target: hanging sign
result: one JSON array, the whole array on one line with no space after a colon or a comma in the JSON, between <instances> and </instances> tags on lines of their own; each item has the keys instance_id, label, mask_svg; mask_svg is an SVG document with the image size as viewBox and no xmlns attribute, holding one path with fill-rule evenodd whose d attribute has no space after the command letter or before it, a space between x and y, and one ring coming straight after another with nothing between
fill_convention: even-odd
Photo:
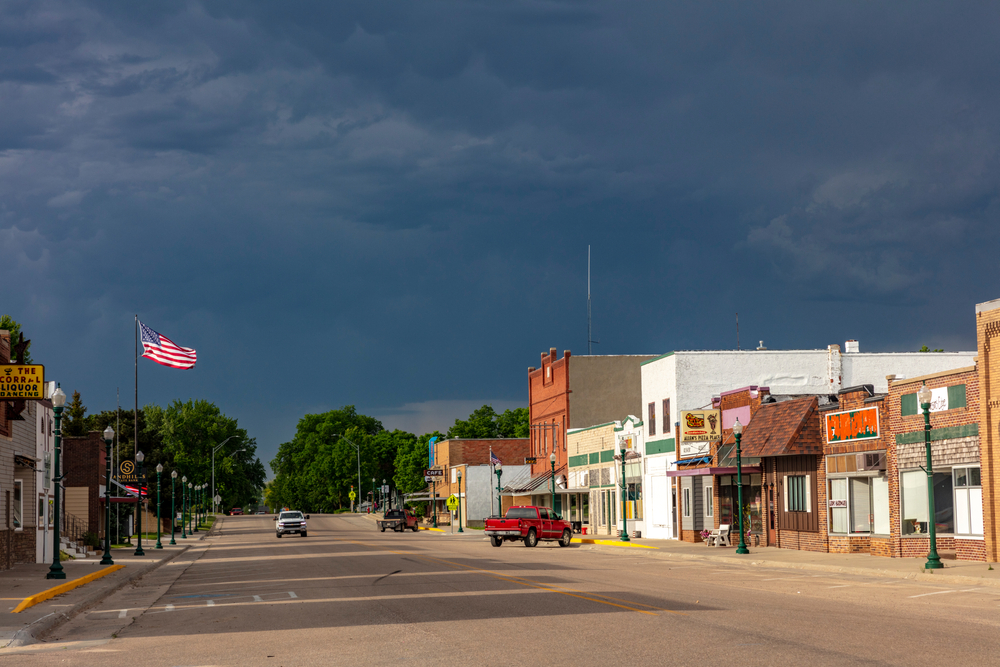
<instances>
[{"instance_id":1,"label":"hanging sign","mask_svg":"<svg viewBox=\"0 0 1000 667\"><path fill-rule=\"evenodd\" d=\"M721 410L691 410L680 412L680 436L681 442L719 442L722 438L721 427Z\"/></svg>"},{"instance_id":2,"label":"hanging sign","mask_svg":"<svg viewBox=\"0 0 1000 667\"><path fill-rule=\"evenodd\" d=\"M40 400L45 398L44 365L36 365L6 364L0 366L0 399L23 399Z\"/></svg>"},{"instance_id":3,"label":"hanging sign","mask_svg":"<svg viewBox=\"0 0 1000 667\"><path fill-rule=\"evenodd\" d=\"M825 415L825 424L827 443L841 443L875 439L879 438L879 419L877 406L858 410L841 412Z\"/></svg>"}]
</instances>

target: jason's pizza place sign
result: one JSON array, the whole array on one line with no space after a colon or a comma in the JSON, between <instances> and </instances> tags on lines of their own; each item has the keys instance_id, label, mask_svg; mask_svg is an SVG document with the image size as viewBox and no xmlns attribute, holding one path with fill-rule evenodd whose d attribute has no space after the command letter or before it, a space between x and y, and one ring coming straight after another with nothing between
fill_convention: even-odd
<instances>
[{"instance_id":1,"label":"jason's pizza place sign","mask_svg":"<svg viewBox=\"0 0 1000 667\"><path fill-rule=\"evenodd\" d=\"M856 410L839 412L826 415L825 420L826 438L828 443L841 443L875 439L879 438L879 421L878 408L873 407Z\"/></svg>"}]
</instances>

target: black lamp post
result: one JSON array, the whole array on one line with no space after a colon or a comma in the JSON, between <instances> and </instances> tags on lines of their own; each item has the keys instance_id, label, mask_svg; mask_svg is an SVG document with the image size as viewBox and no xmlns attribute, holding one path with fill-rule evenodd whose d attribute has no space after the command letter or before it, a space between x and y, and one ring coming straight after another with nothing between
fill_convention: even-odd
<instances>
[{"instance_id":1,"label":"black lamp post","mask_svg":"<svg viewBox=\"0 0 1000 667\"><path fill-rule=\"evenodd\" d=\"M178 475L177 471L173 470L170 475L171 479L171 538L169 544L172 545L176 545L175 537L176 527L175 495L175 481Z\"/></svg>"},{"instance_id":2,"label":"black lamp post","mask_svg":"<svg viewBox=\"0 0 1000 667\"><path fill-rule=\"evenodd\" d=\"M187 524L187 489L186 491L187 483L187 476L182 476L181 480L182 502L181 522L182 530L182 540L187 538L186 530Z\"/></svg>"},{"instance_id":3,"label":"black lamp post","mask_svg":"<svg viewBox=\"0 0 1000 667\"><path fill-rule=\"evenodd\" d=\"M55 426L54 437L54 469L53 473L54 493L54 519L53 542L53 560L48 573L46 575L46 579L65 579L66 575L60 561L61 554L60 547L60 491L62 480L60 464L61 432L61 416L66 400L65 394L58 385L51 398L53 406Z\"/></svg>"},{"instance_id":4,"label":"black lamp post","mask_svg":"<svg viewBox=\"0 0 1000 667\"><path fill-rule=\"evenodd\" d=\"M926 456L926 470L928 489L928 514L929 552L925 565L925 569L942 569L943 565L937 552L936 545L936 518L933 473L930 431L930 405L932 397L931 391L924 382L918 394L924 418L924 436Z\"/></svg>"},{"instance_id":5,"label":"black lamp post","mask_svg":"<svg viewBox=\"0 0 1000 667\"><path fill-rule=\"evenodd\" d=\"M738 546L736 550L736 554L749 554L745 540L743 505L743 496L741 466L741 436L744 427L737 418L732 428L735 438L736 446L737 468L738 502L738 521L740 537Z\"/></svg>"},{"instance_id":6,"label":"black lamp post","mask_svg":"<svg viewBox=\"0 0 1000 667\"><path fill-rule=\"evenodd\" d=\"M157 520L157 541L154 549L162 549L161 538L161 513L160 509L161 499L161 474L163 470L163 465L158 463L156 467L157 477L157 510L156 514Z\"/></svg>"},{"instance_id":7,"label":"black lamp post","mask_svg":"<svg viewBox=\"0 0 1000 667\"><path fill-rule=\"evenodd\" d=\"M502 488L501 484L502 468L502 463L497 463L495 468L495 472L497 479L498 503L498 517L503 517L502 506Z\"/></svg>"},{"instance_id":8,"label":"black lamp post","mask_svg":"<svg viewBox=\"0 0 1000 667\"><path fill-rule=\"evenodd\" d=\"M463 534L461 511L461 493L462 473L460 468L457 472L458 488L458 515L459 527L458 532Z\"/></svg>"},{"instance_id":9,"label":"black lamp post","mask_svg":"<svg viewBox=\"0 0 1000 667\"><path fill-rule=\"evenodd\" d=\"M138 538L137 542L137 546L133 554L135 556L145 556L144 551L142 548L142 541L143 537L142 530L142 519L143 507L142 503L143 491L143 486L145 482L143 461L145 456L141 450L136 452L135 457L136 462L139 464L138 485L137 522L137 534Z\"/></svg>"},{"instance_id":10,"label":"black lamp post","mask_svg":"<svg viewBox=\"0 0 1000 667\"><path fill-rule=\"evenodd\" d=\"M103 438L106 448L106 469L105 520L104 553L100 563L101 565L113 565L114 563L110 548L110 518L111 514L110 509L112 469L111 468L111 447L113 442L114 434L113 428L109 425L103 433Z\"/></svg>"},{"instance_id":11,"label":"black lamp post","mask_svg":"<svg viewBox=\"0 0 1000 667\"><path fill-rule=\"evenodd\" d=\"M629 542L630 540L627 529L627 494L626 471L626 449L622 448L621 459L622 464L621 471L622 495L622 507L621 512L623 525L620 537L620 541Z\"/></svg>"}]
</instances>

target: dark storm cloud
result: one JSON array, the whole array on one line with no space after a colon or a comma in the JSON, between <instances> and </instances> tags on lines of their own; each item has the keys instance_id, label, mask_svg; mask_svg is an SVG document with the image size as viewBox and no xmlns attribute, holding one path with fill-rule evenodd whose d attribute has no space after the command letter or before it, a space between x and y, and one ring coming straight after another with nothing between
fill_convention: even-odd
<instances>
[{"instance_id":1,"label":"dark storm cloud","mask_svg":"<svg viewBox=\"0 0 1000 667\"><path fill-rule=\"evenodd\" d=\"M524 372L550 344L584 351L586 245L594 244L595 331L603 353L643 353L734 345L728 313L740 310L743 330L778 347L818 347L850 337L863 339L866 349L973 346L971 303L999 296L991 276L997 239L997 10L992 4L848 3L835 5L565 2L283 3L232 1L149 5L131 2L13 2L0 5L0 231L6 284L19 284L3 303L35 335L35 355L104 408L115 385L130 386L132 313L200 352L199 369L187 375L145 368L149 401L194 396L214 398L232 415L249 420L269 448L290 435L297 414L350 402L383 415L414 414L422 425L478 400L524 401ZM261 359L308 360L309 375L280 388L256 371ZM709 324L683 307L693 295L708 296L719 316ZM850 303L851 318L824 316L831 303Z\"/></svg>"}]
</instances>

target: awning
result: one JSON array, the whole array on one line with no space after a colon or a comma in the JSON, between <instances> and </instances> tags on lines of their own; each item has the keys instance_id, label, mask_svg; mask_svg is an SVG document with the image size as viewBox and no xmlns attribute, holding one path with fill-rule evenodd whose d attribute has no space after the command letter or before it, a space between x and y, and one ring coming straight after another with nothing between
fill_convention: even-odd
<instances>
[{"instance_id":1,"label":"awning","mask_svg":"<svg viewBox=\"0 0 1000 667\"><path fill-rule=\"evenodd\" d=\"M738 472L736 467L702 467L700 468L691 468L679 470L669 471L665 473L667 477L696 476L719 475L734 475ZM760 473L762 469L758 466L742 466L742 474Z\"/></svg>"},{"instance_id":2,"label":"awning","mask_svg":"<svg viewBox=\"0 0 1000 667\"><path fill-rule=\"evenodd\" d=\"M706 456L690 459L679 460L675 462L677 466L683 465L703 463L709 463L713 460L711 456Z\"/></svg>"},{"instance_id":3,"label":"awning","mask_svg":"<svg viewBox=\"0 0 1000 667\"><path fill-rule=\"evenodd\" d=\"M35 465L40 459L28 455L18 454L14 454L14 462L16 466L26 467L35 470Z\"/></svg>"}]
</instances>

